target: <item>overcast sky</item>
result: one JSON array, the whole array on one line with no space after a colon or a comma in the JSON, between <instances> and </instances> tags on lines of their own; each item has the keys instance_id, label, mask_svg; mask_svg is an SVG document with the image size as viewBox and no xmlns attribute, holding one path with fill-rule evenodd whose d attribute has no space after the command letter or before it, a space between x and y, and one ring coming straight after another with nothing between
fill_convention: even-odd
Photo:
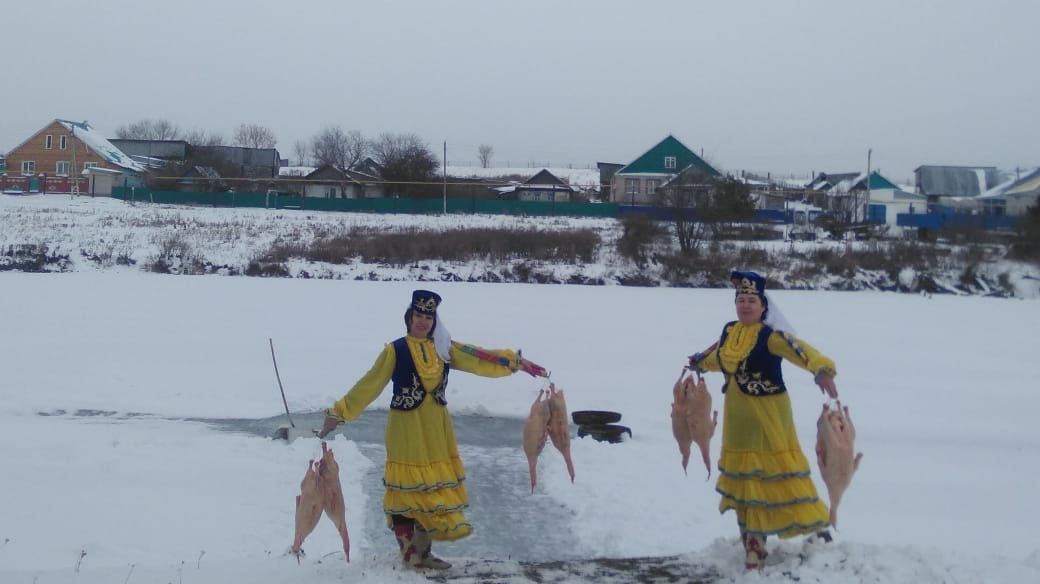
<instances>
[{"instance_id":1,"label":"overcast sky","mask_svg":"<svg viewBox=\"0 0 1040 584\"><path fill-rule=\"evenodd\" d=\"M895 181L908 179L919 164L995 165L1006 169L1040 165L1037 59L1040 54L1040 3L1035 0L870 0L611 1L607 0L503 1L179 0L175 2L104 0L36 0L6 5L0 43L6 57L0 89L0 151L10 150L55 117L87 121L110 137L121 124L145 118L167 118L185 129L201 128L229 135L240 122L265 124L275 132L282 157L292 157L294 143L333 123L371 135L386 132L415 132L439 154L446 139L450 164L476 163L480 143L494 146L494 165L589 165L599 161L627 163L670 133L721 169L801 174L866 170L868 148L874 165Z\"/></svg>"}]
</instances>

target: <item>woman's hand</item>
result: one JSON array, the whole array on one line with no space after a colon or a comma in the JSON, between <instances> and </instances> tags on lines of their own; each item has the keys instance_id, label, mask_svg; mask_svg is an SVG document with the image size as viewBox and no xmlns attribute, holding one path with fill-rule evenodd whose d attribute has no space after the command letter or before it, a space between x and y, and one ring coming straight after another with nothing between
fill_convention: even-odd
<instances>
[{"instance_id":1,"label":"woman's hand","mask_svg":"<svg viewBox=\"0 0 1040 584\"><path fill-rule=\"evenodd\" d=\"M513 370L514 372L519 371L523 371L534 377L548 377L549 374L547 370L543 367L518 355L515 368Z\"/></svg>"},{"instance_id":2,"label":"woman's hand","mask_svg":"<svg viewBox=\"0 0 1040 584\"><path fill-rule=\"evenodd\" d=\"M324 420L323 425L317 436L323 439L328 434L334 430L341 422L339 419L331 416L326 416Z\"/></svg>"},{"instance_id":3,"label":"woman's hand","mask_svg":"<svg viewBox=\"0 0 1040 584\"><path fill-rule=\"evenodd\" d=\"M815 378L815 382L820 388L822 393L826 394L829 397L835 399L838 397L838 391L835 383L833 374L826 372L820 372Z\"/></svg>"}]
</instances>

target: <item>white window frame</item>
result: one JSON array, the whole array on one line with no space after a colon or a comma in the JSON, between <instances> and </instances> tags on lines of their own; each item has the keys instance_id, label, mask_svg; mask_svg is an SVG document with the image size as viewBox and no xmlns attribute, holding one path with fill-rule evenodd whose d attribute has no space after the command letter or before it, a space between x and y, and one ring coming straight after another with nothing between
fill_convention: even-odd
<instances>
[{"instance_id":1,"label":"white window frame","mask_svg":"<svg viewBox=\"0 0 1040 584\"><path fill-rule=\"evenodd\" d=\"M47 150L53 149L53 135L45 135L44 148Z\"/></svg>"},{"instance_id":2,"label":"white window frame","mask_svg":"<svg viewBox=\"0 0 1040 584\"><path fill-rule=\"evenodd\" d=\"M59 147L62 151L63 150L67 149L67 136L62 134L59 138Z\"/></svg>"},{"instance_id":3,"label":"white window frame","mask_svg":"<svg viewBox=\"0 0 1040 584\"><path fill-rule=\"evenodd\" d=\"M664 169L676 169L677 160L675 156L664 156Z\"/></svg>"},{"instance_id":4,"label":"white window frame","mask_svg":"<svg viewBox=\"0 0 1040 584\"><path fill-rule=\"evenodd\" d=\"M21 164L22 172L20 173L24 176L30 176L36 174L36 162L33 160L23 160Z\"/></svg>"},{"instance_id":5,"label":"white window frame","mask_svg":"<svg viewBox=\"0 0 1040 584\"><path fill-rule=\"evenodd\" d=\"M660 185L661 181L658 179L647 179L647 194L650 195L655 194L656 190Z\"/></svg>"},{"instance_id":6,"label":"white window frame","mask_svg":"<svg viewBox=\"0 0 1040 584\"><path fill-rule=\"evenodd\" d=\"M83 170L88 170L88 169L97 167L100 165L96 162L84 162L83 165Z\"/></svg>"},{"instance_id":7,"label":"white window frame","mask_svg":"<svg viewBox=\"0 0 1040 584\"><path fill-rule=\"evenodd\" d=\"M57 161L56 165L55 176L69 176L71 166L69 161Z\"/></svg>"},{"instance_id":8,"label":"white window frame","mask_svg":"<svg viewBox=\"0 0 1040 584\"><path fill-rule=\"evenodd\" d=\"M632 195L639 194L639 179L629 178L625 178L625 195Z\"/></svg>"}]
</instances>

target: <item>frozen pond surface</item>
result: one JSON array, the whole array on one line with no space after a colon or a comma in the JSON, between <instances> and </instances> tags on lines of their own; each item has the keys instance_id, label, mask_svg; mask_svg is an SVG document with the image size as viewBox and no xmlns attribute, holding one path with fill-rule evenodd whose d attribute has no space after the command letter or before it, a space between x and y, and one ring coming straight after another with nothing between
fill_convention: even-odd
<instances>
[{"instance_id":1,"label":"frozen pond surface","mask_svg":"<svg viewBox=\"0 0 1040 584\"><path fill-rule=\"evenodd\" d=\"M571 559L578 556L569 552L575 537L572 529L539 530L537 517L545 513L570 514L568 509L540 490L531 495L527 462L521 448L523 419L506 418L465 414L452 416L461 456L465 465L470 503L467 517L475 529L472 536L457 542L436 544L443 555L480 558L492 560L542 561ZM381 511L383 493L382 474L385 457L384 438L387 410L367 410L356 420L340 426L336 431L357 443L361 452L373 462L362 483L371 506L364 529L374 542L383 541L388 548L395 545L391 531L386 528ZM221 431L240 432L271 438L287 423L285 415L261 419L217 419L191 418L186 421L202 422ZM293 413L296 434L309 434L309 429L321 427L324 415L320 412ZM136 417L148 414L84 410L68 412L57 410L40 415L70 415L80 417ZM546 448L541 457L560 457L551 445ZM272 448L280 444L273 440Z\"/></svg>"}]
</instances>

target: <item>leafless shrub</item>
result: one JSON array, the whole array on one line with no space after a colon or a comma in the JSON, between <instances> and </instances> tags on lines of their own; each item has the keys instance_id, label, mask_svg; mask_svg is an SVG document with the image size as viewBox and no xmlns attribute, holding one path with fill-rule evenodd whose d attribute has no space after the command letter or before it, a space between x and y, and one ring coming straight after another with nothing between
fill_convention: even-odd
<instances>
[{"instance_id":1,"label":"leafless shrub","mask_svg":"<svg viewBox=\"0 0 1040 584\"><path fill-rule=\"evenodd\" d=\"M687 285L692 284L712 287L727 284L730 271L734 265L734 256L729 252L722 252L720 246L711 246L714 248L706 251L697 248L693 248L686 252L658 255L657 259L663 266L663 276L665 280L674 285Z\"/></svg>"},{"instance_id":2,"label":"leafless shrub","mask_svg":"<svg viewBox=\"0 0 1040 584\"><path fill-rule=\"evenodd\" d=\"M80 256L105 268L110 267L114 264L113 255L113 250L110 246L99 251L89 251L85 249L80 249Z\"/></svg>"},{"instance_id":3,"label":"leafless shrub","mask_svg":"<svg viewBox=\"0 0 1040 584\"><path fill-rule=\"evenodd\" d=\"M758 266L771 266L770 255L767 250L756 246L739 246L736 251L736 259L730 266L738 266L746 268L750 268Z\"/></svg>"},{"instance_id":4,"label":"leafless shrub","mask_svg":"<svg viewBox=\"0 0 1040 584\"><path fill-rule=\"evenodd\" d=\"M191 244L180 234L173 234L165 237L158 242L159 250L155 258L145 264L147 270L158 273L194 275L207 273L206 263L193 248Z\"/></svg>"},{"instance_id":5,"label":"leafless shrub","mask_svg":"<svg viewBox=\"0 0 1040 584\"><path fill-rule=\"evenodd\" d=\"M67 254L61 254L51 249L45 244L14 244L0 249L0 271L43 272L65 272L71 270L71 263Z\"/></svg>"},{"instance_id":6,"label":"leafless shrub","mask_svg":"<svg viewBox=\"0 0 1040 584\"><path fill-rule=\"evenodd\" d=\"M625 215L621 221L623 233L617 242L617 250L620 255L636 263L638 267L643 267L648 259L648 253L661 238L669 235L669 230L648 216L640 214Z\"/></svg>"},{"instance_id":7,"label":"leafless shrub","mask_svg":"<svg viewBox=\"0 0 1040 584\"><path fill-rule=\"evenodd\" d=\"M883 272L893 281L897 281L900 271L907 267L920 271L928 271L938 268L941 259L949 254L946 249L936 245L911 242L892 242L890 243L878 243L866 248L841 248L830 246L818 246L805 251L799 251L793 247L787 252L787 257L801 260L794 276L802 280L809 280L827 274L845 277L851 277L860 270Z\"/></svg>"},{"instance_id":8,"label":"leafless shrub","mask_svg":"<svg viewBox=\"0 0 1040 584\"><path fill-rule=\"evenodd\" d=\"M292 275L284 264L277 262L261 261L263 260L255 259L249 262L244 272L245 276L260 277L289 277Z\"/></svg>"},{"instance_id":9,"label":"leafless shrub","mask_svg":"<svg viewBox=\"0 0 1040 584\"><path fill-rule=\"evenodd\" d=\"M402 266L425 260L435 260L463 262L483 259L500 262L518 259L543 261L557 263L590 263L600 242L599 236L590 229L571 231L546 231L494 228L456 229L441 231L413 229L391 232L355 227L345 232L325 238L318 238L311 243L277 243L260 260L271 262L283 262L291 258L302 258L310 261L342 264L353 260Z\"/></svg>"}]
</instances>

